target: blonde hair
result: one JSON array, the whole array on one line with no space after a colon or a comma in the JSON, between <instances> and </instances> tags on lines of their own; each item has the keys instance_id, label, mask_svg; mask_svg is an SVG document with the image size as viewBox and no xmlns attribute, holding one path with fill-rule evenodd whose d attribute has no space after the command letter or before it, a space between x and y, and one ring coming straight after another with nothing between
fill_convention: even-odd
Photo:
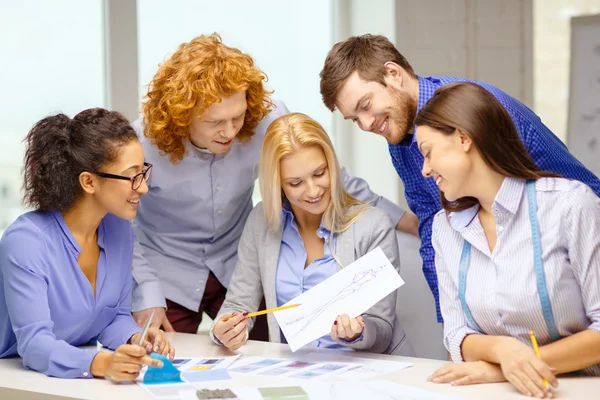
<instances>
[{"instance_id":1,"label":"blonde hair","mask_svg":"<svg viewBox=\"0 0 600 400\"><path fill-rule=\"evenodd\" d=\"M325 156L329 171L331 200L322 218L324 226L333 233L338 233L346 230L367 210L368 205L358 200L346 192L342 183L341 170L330 139L321 125L307 115L300 113L291 113L280 117L271 123L266 132L261 151L259 169L260 187L266 221L269 229L274 231L281 227L282 219L282 212L283 194L281 184L281 160L303 148L314 146L321 148Z\"/></svg>"}]
</instances>

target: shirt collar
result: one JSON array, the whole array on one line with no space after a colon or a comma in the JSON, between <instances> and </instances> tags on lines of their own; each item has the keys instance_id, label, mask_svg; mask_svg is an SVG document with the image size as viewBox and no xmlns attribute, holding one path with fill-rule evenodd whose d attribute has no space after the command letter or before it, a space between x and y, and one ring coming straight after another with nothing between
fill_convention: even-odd
<instances>
[{"instance_id":1,"label":"shirt collar","mask_svg":"<svg viewBox=\"0 0 600 400\"><path fill-rule=\"evenodd\" d=\"M219 154L215 154L211 152L207 149L202 149L198 147L191 143L189 139L184 140L186 151L186 153L184 157L192 155L198 158L208 160L213 159L218 160L224 158L231 150L231 146L227 153ZM235 139L234 138L234 143L232 143L232 147L235 143Z\"/></svg>"},{"instance_id":2,"label":"shirt collar","mask_svg":"<svg viewBox=\"0 0 600 400\"><path fill-rule=\"evenodd\" d=\"M503 181L494 201L494 207L500 207L513 215L517 213L519 205L525 189L525 180L507 177ZM463 232L472 222L479 211L480 205L479 204L464 210L449 213L449 218L451 226L458 232Z\"/></svg>"},{"instance_id":3,"label":"shirt collar","mask_svg":"<svg viewBox=\"0 0 600 400\"><path fill-rule=\"evenodd\" d=\"M288 223L293 223L293 226L297 228L297 227L291 205L287 199L284 199L282 206L282 211L283 221L284 227ZM322 221L321 221L319 229L316 234L321 238L330 237L331 231L326 228Z\"/></svg>"},{"instance_id":4,"label":"shirt collar","mask_svg":"<svg viewBox=\"0 0 600 400\"><path fill-rule=\"evenodd\" d=\"M419 87L419 94L418 99L417 114L427 102L433 95L437 89L441 86L441 82L437 78L433 77L425 77L417 76ZM411 143L416 143L416 135L412 135Z\"/></svg>"},{"instance_id":5,"label":"shirt collar","mask_svg":"<svg viewBox=\"0 0 600 400\"><path fill-rule=\"evenodd\" d=\"M81 247L74 237L63 216L61 212L55 209L52 213L60 228L64 235L68 240L72 248L78 255L81 251ZM100 221L98 228L98 232L97 243L100 248L105 249L105 227L104 221L105 217Z\"/></svg>"},{"instance_id":6,"label":"shirt collar","mask_svg":"<svg viewBox=\"0 0 600 400\"><path fill-rule=\"evenodd\" d=\"M521 179L506 177L503 182L495 198L494 205L502 207L503 209L512 214L516 214L524 192L526 184L525 180Z\"/></svg>"}]
</instances>

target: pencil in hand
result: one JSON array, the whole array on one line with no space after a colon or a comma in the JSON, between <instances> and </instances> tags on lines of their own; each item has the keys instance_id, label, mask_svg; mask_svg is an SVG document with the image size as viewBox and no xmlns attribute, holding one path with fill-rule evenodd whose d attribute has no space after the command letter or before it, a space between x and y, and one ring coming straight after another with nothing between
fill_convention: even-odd
<instances>
[{"instance_id":1,"label":"pencil in hand","mask_svg":"<svg viewBox=\"0 0 600 400\"><path fill-rule=\"evenodd\" d=\"M249 318L252 317L257 316L269 313L292 308L299 306L301 305L299 304L289 304L291 305L286 305L279 307L263 310L250 313L249 313L245 316Z\"/></svg>"},{"instance_id":2,"label":"pencil in hand","mask_svg":"<svg viewBox=\"0 0 600 400\"><path fill-rule=\"evenodd\" d=\"M530 330L529 333L533 348L536 355L540 360L542 360L541 353L540 353L538 344L533 330ZM543 377L543 381L545 386L547 387L550 385L545 377Z\"/></svg>"}]
</instances>

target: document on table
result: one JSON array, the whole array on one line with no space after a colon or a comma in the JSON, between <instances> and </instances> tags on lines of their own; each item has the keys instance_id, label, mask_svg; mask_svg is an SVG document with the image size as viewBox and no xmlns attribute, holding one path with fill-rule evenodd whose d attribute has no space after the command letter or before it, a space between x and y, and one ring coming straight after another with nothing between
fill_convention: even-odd
<instances>
[{"instance_id":1,"label":"document on table","mask_svg":"<svg viewBox=\"0 0 600 400\"><path fill-rule=\"evenodd\" d=\"M398 371L413 365L411 363L369 359L345 356L337 356L325 354L311 353L297 359L266 358L260 357L245 357L236 362L228 371L232 373L237 373L249 375L275 376L303 380L339 379L346 380L354 380L376 376Z\"/></svg>"},{"instance_id":2,"label":"document on table","mask_svg":"<svg viewBox=\"0 0 600 400\"><path fill-rule=\"evenodd\" d=\"M338 315L347 314L352 318L359 316L389 294L405 283L379 246L373 250L327 279L306 292L291 300L286 304L300 304L300 306L274 313L284 335L293 352L305 345L329 333L333 323Z\"/></svg>"},{"instance_id":3,"label":"document on table","mask_svg":"<svg viewBox=\"0 0 600 400\"><path fill-rule=\"evenodd\" d=\"M172 360L172 364L181 372L181 376L182 382L159 383L149 384L144 383L143 380L146 369L143 369L135 382L156 398L163 400L180 399L187 393L195 393L196 388L196 384L201 384L205 382L211 382L232 379L227 370L241 355L236 355L229 357L216 357L210 358L188 357L179 357Z\"/></svg>"},{"instance_id":4,"label":"document on table","mask_svg":"<svg viewBox=\"0 0 600 400\"><path fill-rule=\"evenodd\" d=\"M255 400L288 399L301 400L335 400L358 399L381 400L457 400L457 398L410 386L382 380L371 381L358 383L346 382L318 383L308 383L296 386L245 387L239 387L227 389L201 389L196 392L195 400L214 400L218 399ZM185 400L194 400L192 393L186 393L186 397L181 398Z\"/></svg>"}]
</instances>

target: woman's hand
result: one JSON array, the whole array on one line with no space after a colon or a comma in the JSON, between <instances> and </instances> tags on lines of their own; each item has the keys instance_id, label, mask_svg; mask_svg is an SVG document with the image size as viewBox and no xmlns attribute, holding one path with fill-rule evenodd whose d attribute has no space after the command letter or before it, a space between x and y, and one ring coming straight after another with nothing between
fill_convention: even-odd
<instances>
[{"instance_id":1,"label":"woman's hand","mask_svg":"<svg viewBox=\"0 0 600 400\"><path fill-rule=\"evenodd\" d=\"M504 337L493 350L496 355L505 378L510 382L522 393L528 396L534 396L539 398L552 397L552 387L556 388L558 385L558 381L552 370L544 361L539 359L531 348L524 343L514 338L508 337ZM544 384L543 377L551 384L547 386Z\"/></svg>"},{"instance_id":2,"label":"woman's hand","mask_svg":"<svg viewBox=\"0 0 600 400\"><path fill-rule=\"evenodd\" d=\"M149 328L146 339L142 345L148 353L154 352L162 355L170 359L174 359L175 353L175 349L171 346L169 341L163 331L157 328ZM131 337L130 342L132 344L138 344L141 333L137 333Z\"/></svg>"},{"instance_id":3,"label":"woman's hand","mask_svg":"<svg viewBox=\"0 0 600 400\"><path fill-rule=\"evenodd\" d=\"M428 381L435 383L450 383L455 386L467 385L484 383L505 382L506 380L499 365L490 363L483 361L478 361L474 362L467 362L452 364L448 364L438 369L433 375L428 378Z\"/></svg>"},{"instance_id":4,"label":"woman's hand","mask_svg":"<svg viewBox=\"0 0 600 400\"><path fill-rule=\"evenodd\" d=\"M332 326L330 334L333 340L342 339L348 342L352 342L356 340L362 333L364 329L365 325L362 315L352 319L346 314L337 317Z\"/></svg>"},{"instance_id":5,"label":"woman's hand","mask_svg":"<svg viewBox=\"0 0 600 400\"><path fill-rule=\"evenodd\" d=\"M112 353L98 353L94 358L91 365L91 374L97 377L108 377L117 382L128 381L135 380L143 366L146 365L162 368L163 364L160 360L154 359L147 355L145 348L137 345L124 344L120 346Z\"/></svg>"},{"instance_id":6,"label":"woman's hand","mask_svg":"<svg viewBox=\"0 0 600 400\"><path fill-rule=\"evenodd\" d=\"M231 314L224 314L215 324L213 328L213 333L218 340L226 347L230 350L235 351L244 345L247 339L246 332L246 327L248 319L246 317L248 313L247 312L242 314L235 313Z\"/></svg>"}]
</instances>

